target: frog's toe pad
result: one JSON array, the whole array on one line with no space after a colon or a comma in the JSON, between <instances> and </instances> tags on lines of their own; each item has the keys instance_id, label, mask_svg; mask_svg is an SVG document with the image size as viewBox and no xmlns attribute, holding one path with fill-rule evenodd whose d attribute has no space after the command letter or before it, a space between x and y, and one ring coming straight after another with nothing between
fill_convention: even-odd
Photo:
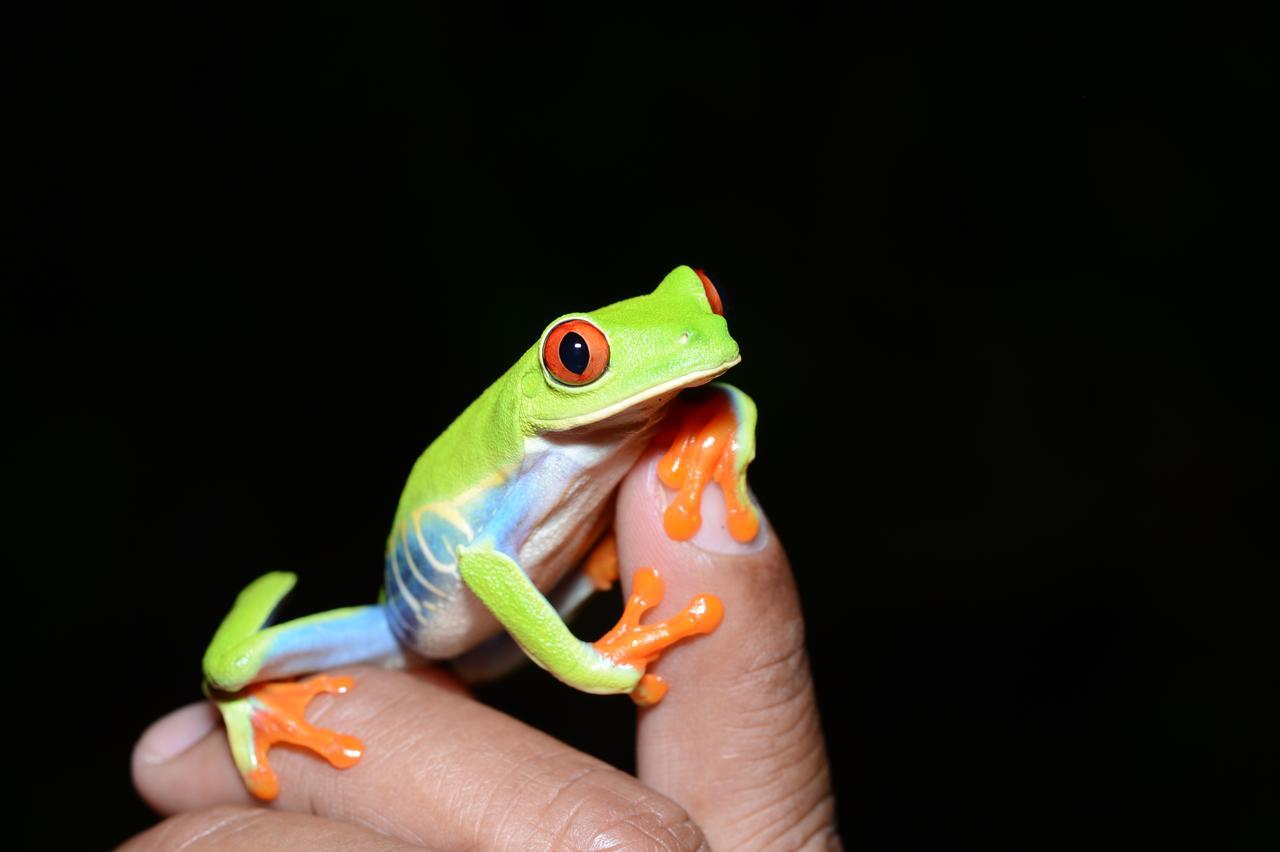
<instances>
[{"instance_id":1,"label":"frog's toe pad","mask_svg":"<svg viewBox=\"0 0 1280 852\"><path fill-rule=\"evenodd\" d=\"M657 704L666 694L669 688L667 681L657 674L645 674L629 695L637 706L646 707Z\"/></svg>"},{"instance_id":2,"label":"frog's toe pad","mask_svg":"<svg viewBox=\"0 0 1280 852\"><path fill-rule=\"evenodd\" d=\"M279 790L279 781L268 760L268 751L278 743L285 743L313 751L337 768L347 768L357 763L363 755L364 744L355 737L311 725L304 718L305 709L312 699L319 693L344 694L354 686L352 678L320 675L303 681L293 682L272 682L256 685L246 689L239 700L245 703L251 728L251 755L236 756L247 786L254 796L266 800L275 799ZM233 739L233 752L238 751L234 731L229 724L229 732Z\"/></svg>"}]
</instances>

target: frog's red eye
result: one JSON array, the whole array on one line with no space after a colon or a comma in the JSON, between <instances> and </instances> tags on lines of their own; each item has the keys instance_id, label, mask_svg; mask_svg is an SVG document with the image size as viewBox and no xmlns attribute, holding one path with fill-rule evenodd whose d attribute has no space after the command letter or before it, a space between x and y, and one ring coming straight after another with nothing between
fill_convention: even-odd
<instances>
[{"instance_id":1,"label":"frog's red eye","mask_svg":"<svg viewBox=\"0 0 1280 852\"><path fill-rule=\"evenodd\" d=\"M542 359L546 368L556 380L566 385L579 386L595 382L604 372L609 362L609 346L604 334L594 325L585 319L570 319L558 324L547 333L543 347Z\"/></svg>"},{"instance_id":2,"label":"frog's red eye","mask_svg":"<svg viewBox=\"0 0 1280 852\"><path fill-rule=\"evenodd\" d=\"M709 278L702 269L694 269L703 284L704 290L712 311L718 315L724 316L724 307L720 296L716 288Z\"/></svg>"}]
</instances>

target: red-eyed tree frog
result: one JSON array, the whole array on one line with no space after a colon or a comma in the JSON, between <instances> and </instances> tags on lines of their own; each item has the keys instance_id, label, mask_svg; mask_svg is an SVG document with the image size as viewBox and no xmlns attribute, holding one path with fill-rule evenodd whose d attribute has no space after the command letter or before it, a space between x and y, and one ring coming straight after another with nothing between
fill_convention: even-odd
<instances>
[{"instance_id":1,"label":"red-eyed tree frog","mask_svg":"<svg viewBox=\"0 0 1280 852\"><path fill-rule=\"evenodd\" d=\"M707 483L717 481L725 501L728 532L742 542L755 538L760 520L747 492L746 469L754 455L755 406L745 393L719 382L697 392L695 403L677 393L710 382L740 361L738 346L729 334L719 295L705 273L683 266L671 271L653 292L596 310L563 316L548 324L539 341L457 418L423 453L410 472L386 545L384 592L377 604L341 609L270 626L271 616L297 579L289 572L270 572L243 589L202 659L206 690L222 712L236 765L253 795L274 799L279 785L266 757L273 743L286 742L313 750L339 768L357 763L364 749L357 737L313 727L302 717L307 704L319 692L346 692L352 679L322 674L297 682L283 679L359 662L395 660L407 652L434 659L471 658L473 671L491 670L500 653L486 654L503 628L534 662L568 685L590 693L628 693L642 706L662 699L668 685L645 668L676 640L716 630L724 609L714 594L699 595L678 615L660 624L641 624L642 616L662 599L663 581L652 567L639 570L619 624L594 643L576 639L561 617L594 588L608 588L618 574L611 530L615 490L648 445L658 440L669 449L659 465L659 477L677 493L665 510L664 527L673 538L689 539L699 528L701 499Z\"/></svg>"}]
</instances>

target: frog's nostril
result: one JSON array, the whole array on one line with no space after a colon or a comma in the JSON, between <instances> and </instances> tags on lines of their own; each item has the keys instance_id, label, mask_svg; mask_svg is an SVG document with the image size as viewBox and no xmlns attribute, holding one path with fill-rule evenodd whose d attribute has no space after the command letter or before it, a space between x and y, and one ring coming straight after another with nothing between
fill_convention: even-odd
<instances>
[{"instance_id":1,"label":"frog's nostril","mask_svg":"<svg viewBox=\"0 0 1280 852\"><path fill-rule=\"evenodd\" d=\"M683 345L688 343L690 337L690 333L686 331L681 335L679 339L679 343Z\"/></svg>"}]
</instances>

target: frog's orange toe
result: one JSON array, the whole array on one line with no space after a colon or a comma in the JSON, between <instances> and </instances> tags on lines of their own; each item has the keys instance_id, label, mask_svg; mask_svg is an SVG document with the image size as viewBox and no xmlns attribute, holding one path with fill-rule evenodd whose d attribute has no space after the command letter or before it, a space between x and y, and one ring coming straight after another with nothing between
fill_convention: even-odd
<instances>
[{"instance_id":1,"label":"frog's orange toe","mask_svg":"<svg viewBox=\"0 0 1280 852\"><path fill-rule=\"evenodd\" d=\"M364 746L358 738L311 725L304 718L305 709L312 699L319 693L344 694L354 686L352 678L318 675L301 682L270 682L253 686L245 691L250 704L255 767L244 776L250 792L260 799L275 799L279 790L278 779L268 760L268 751L278 743L287 743L313 751L337 768L347 768L358 762L363 754Z\"/></svg>"},{"instance_id":2,"label":"frog's orange toe","mask_svg":"<svg viewBox=\"0 0 1280 852\"><path fill-rule=\"evenodd\" d=\"M665 696L670 686L661 676L653 674L645 674L630 694L633 701L640 707L648 707L657 703Z\"/></svg>"},{"instance_id":3,"label":"frog's orange toe","mask_svg":"<svg viewBox=\"0 0 1280 852\"><path fill-rule=\"evenodd\" d=\"M254 797L264 801L271 801L277 798L279 791L279 778L269 764L260 764L245 776L246 787Z\"/></svg>"},{"instance_id":4,"label":"frog's orange toe","mask_svg":"<svg viewBox=\"0 0 1280 852\"><path fill-rule=\"evenodd\" d=\"M720 599L713 595L702 595L694 598L687 607L669 620L650 625L641 625L640 620L646 612L662 601L664 585L657 571L648 567L638 570L633 579L633 588L619 623L592 646L616 665L627 665L642 670L670 646L684 638L713 632L723 620L724 609ZM658 702L667 691L667 683L655 675L644 675L631 694L638 704L645 706Z\"/></svg>"},{"instance_id":5,"label":"frog's orange toe","mask_svg":"<svg viewBox=\"0 0 1280 852\"><path fill-rule=\"evenodd\" d=\"M597 590L604 591L610 589L619 576L619 567L615 533L611 529L595 545L583 564L583 571Z\"/></svg>"}]
</instances>

